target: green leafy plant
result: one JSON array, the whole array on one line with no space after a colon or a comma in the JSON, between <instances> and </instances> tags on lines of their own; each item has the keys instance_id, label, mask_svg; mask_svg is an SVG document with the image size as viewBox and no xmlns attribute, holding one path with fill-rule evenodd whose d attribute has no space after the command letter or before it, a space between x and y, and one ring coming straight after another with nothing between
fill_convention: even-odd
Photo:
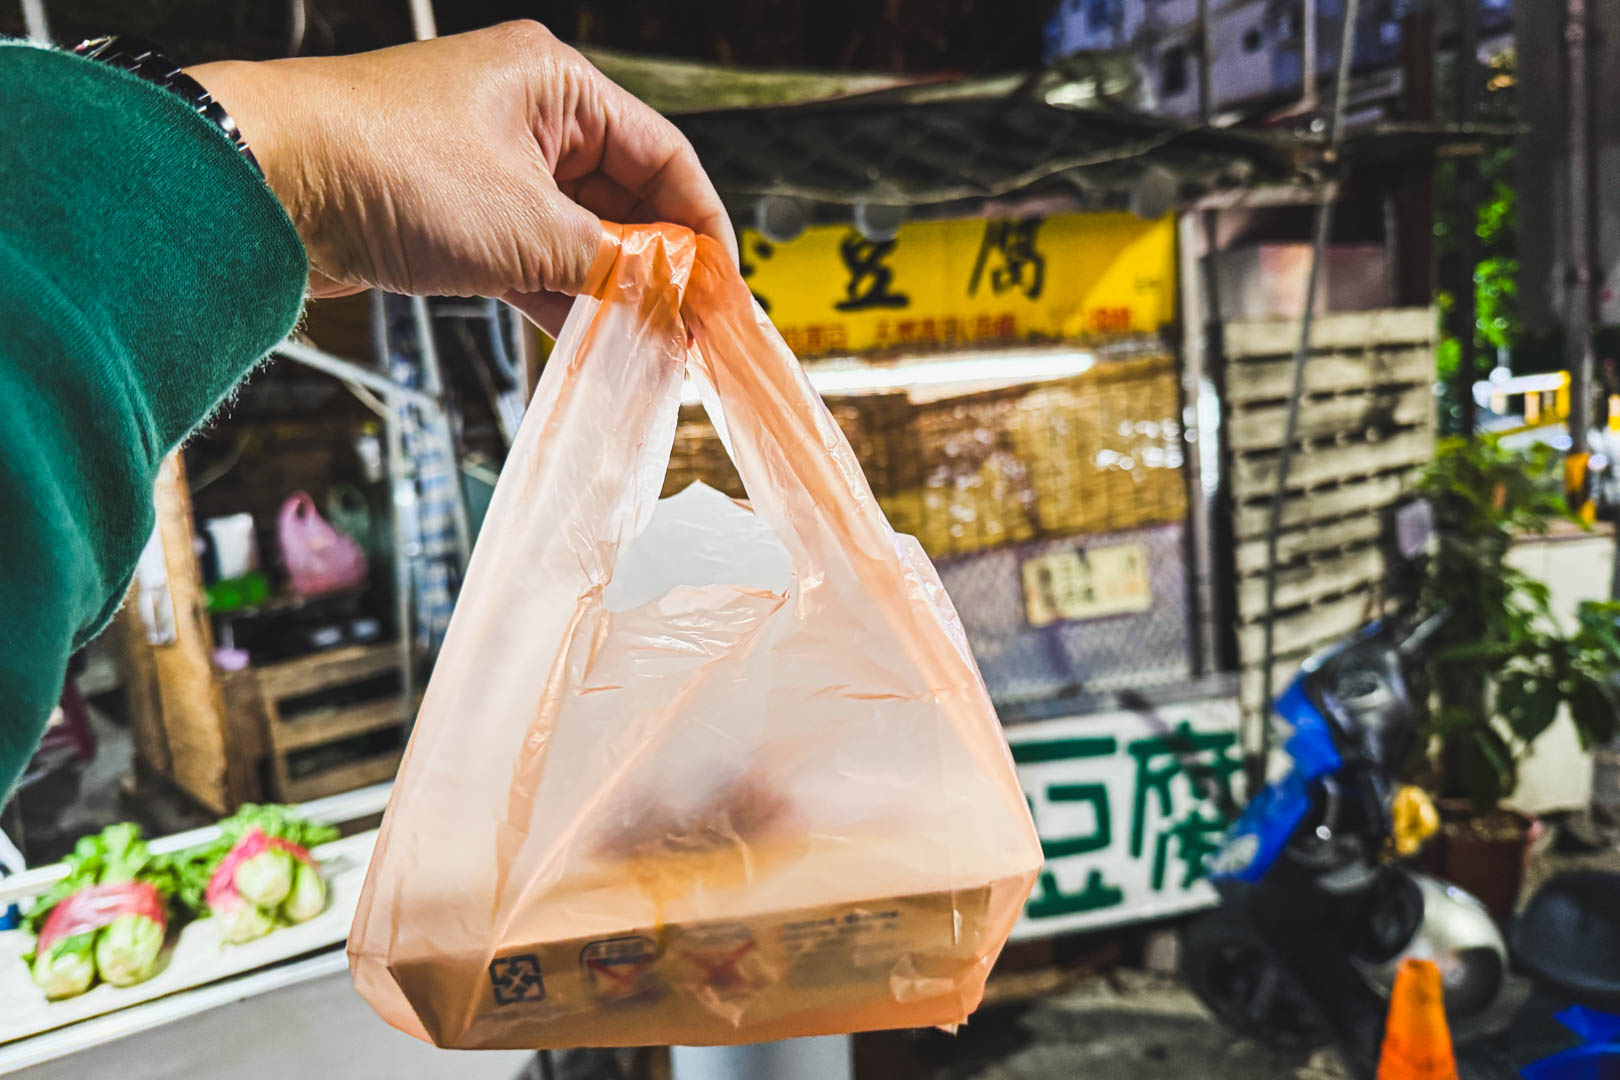
<instances>
[{"instance_id":1,"label":"green leafy plant","mask_svg":"<svg viewBox=\"0 0 1620 1080\"><path fill-rule=\"evenodd\" d=\"M1424 673L1430 697L1428 733L1438 752L1442 796L1468 798L1480 812L1493 808L1516 787L1518 762L1567 705L1584 745L1607 742L1616 733L1614 680L1620 672L1620 603L1584 603L1572 633L1564 633L1553 613L1547 586L1507 562L1514 539L1524 534L1545 534L1554 521L1572 520L1560 492L1558 455L1548 446L1512 451L1489 439L1444 442L1417 486L1434 507L1439 546L1413 598L1424 611L1448 611L1449 617L1429 646Z\"/></svg>"},{"instance_id":2,"label":"green leafy plant","mask_svg":"<svg viewBox=\"0 0 1620 1080\"><path fill-rule=\"evenodd\" d=\"M1490 147L1478 158L1479 183L1470 190L1459 182L1458 163L1447 160L1436 170L1434 236L1441 282L1454 283L1466 277L1474 290L1475 316L1473 328L1458 326L1455 284L1436 291L1434 299L1440 316L1441 337L1436 364L1438 417L1442 432L1458 433L1460 418L1457 373L1461 352L1459 337L1471 331L1480 354L1480 368L1473 378L1484 378L1493 365L1492 354L1511 353L1513 370L1521 375L1539 369L1546 359L1546 349L1526 348L1527 333L1520 314L1518 239L1519 227L1516 148L1511 144ZM1502 123L1517 123L1520 117L1516 89L1516 53L1510 49L1494 57L1482 75L1481 119ZM1471 268L1460 265L1463 253L1458 230L1471 228L1477 240L1477 260ZM1555 353L1551 354L1554 368L1562 361Z\"/></svg>"}]
</instances>

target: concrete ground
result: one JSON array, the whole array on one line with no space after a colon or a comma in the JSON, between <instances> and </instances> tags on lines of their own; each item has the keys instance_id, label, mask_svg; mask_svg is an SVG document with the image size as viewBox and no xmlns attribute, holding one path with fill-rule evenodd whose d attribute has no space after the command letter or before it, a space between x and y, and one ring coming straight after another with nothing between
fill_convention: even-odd
<instances>
[{"instance_id":1,"label":"concrete ground","mask_svg":"<svg viewBox=\"0 0 1620 1080\"><path fill-rule=\"evenodd\" d=\"M958 1036L956 1061L938 1061L932 1075L940 1080L1180 1080L1341 1080L1344 1076L1331 1052L1283 1055L1234 1034L1213 1020L1185 987L1172 978L1129 969L1118 969L1021 1006L1003 1006L978 1015Z\"/></svg>"},{"instance_id":2,"label":"concrete ground","mask_svg":"<svg viewBox=\"0 0 1620 1080\"><path fill-rule=\"evenodd\" d=\"M1134 969L1116 969L1106 974L1088 976L1062 990L1025 1001L984 1007L954 1035L938 1031L894 1031L856 1035L854 1042L856 1080L1347 1080L1330 1051L1280 1055L1221 1027L1175 979ZM671 1064L661 1049L646 1057L631 1051L573 1051L553 1056L554 1080L668 1080ZM544 1080L545 1072L537 1066L519 1080ZM814 1075L801 1070L794 1078Z\"/></svg>"}]
</instances>

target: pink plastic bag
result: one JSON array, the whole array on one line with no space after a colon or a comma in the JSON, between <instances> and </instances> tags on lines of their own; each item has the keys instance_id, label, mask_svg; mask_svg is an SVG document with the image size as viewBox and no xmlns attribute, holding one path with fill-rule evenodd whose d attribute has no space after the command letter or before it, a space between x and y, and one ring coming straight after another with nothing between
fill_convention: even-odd
<instances>
[{"instance_id":1,"label":"pink plastic bag","mask_svg":"<svg viewBox=\"0 0 1620 1080\"><path fill-rule=\"evenodd\" d=\"M679 228L630 227L604 248L603 284L575 304L505 465L394 789L348 942L355 985L387 1022L442 1046L467 1048L739 1043L846 1031L957 1023L969 1014L1031 888L1042 854L1007 748L953 608L920 546L891 532L843 435L720 247ZM698 376L752 500L747 507L699 484L659 502L687 370Z\"/></svg>"},{"instance_id":2,"label":"pink plastic bag","mask_svg":"<svg viewBox=\"0 0 1620 1080\"><path fill-rule=\"evenodd\" d=\"M354 540L340 532L319 515L312 498L300 490L289 497L279 511L278 534L281 551L295 592L308 596L356 587L366 579L367 561L362 550Z\"/></svg>"}]
</instances>

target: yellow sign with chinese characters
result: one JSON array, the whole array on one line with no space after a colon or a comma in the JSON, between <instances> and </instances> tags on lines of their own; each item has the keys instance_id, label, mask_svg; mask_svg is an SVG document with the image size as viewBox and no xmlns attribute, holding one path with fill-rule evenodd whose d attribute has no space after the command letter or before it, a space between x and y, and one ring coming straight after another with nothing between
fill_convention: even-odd
<instances>
[{"instance_id":1,"label":"yellow sign with chinese characters","mask_svg":"<svg viewBox=\"0 0 1620 1080\"><path fill-rule=\"evenodd\" d=\"M1077 620L1150 610L1153 596L1147 573L1147 553L1142 543L1130 543L1102 547L1078 548L1029 559L1021 564L1028 625L1039 628L1061 620Z\"/></svg>"},{"instance_id":2,"label":"yellow sign with chinese characters","mask_svg":"<svg viewBox=\"0 0 1620 1080\"><path fill-rule=\"evenodd\" d=\"M980 219L909 223L889 241L868 241L852 226L818 226L787 243L772 243L750 230L741 237L743 275L790 346L801 356L891 348L945 348L1046 340L1085 340L1154 333L1175 318L1175 231L1172 217L1149 221L1122 212L1011 219Z\"/></svg>"}]
</instances>

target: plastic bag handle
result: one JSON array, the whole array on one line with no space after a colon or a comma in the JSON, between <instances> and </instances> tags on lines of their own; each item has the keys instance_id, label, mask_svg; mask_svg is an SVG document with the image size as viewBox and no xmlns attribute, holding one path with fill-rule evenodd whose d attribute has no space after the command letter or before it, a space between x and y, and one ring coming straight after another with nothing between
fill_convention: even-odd
<instances>
[{"instance_id":1,"label":"plastic bag handle","mask_svg":"<svg viewBox=\"0 0 1620 1080\"><path fill-rule=\"evenodd\" d=\"M278 515L278 532L298 533L307 532L316 514L313 498L306 492L299 489L284 500Z\"/></svg>"},{"instance_id":2,"label":"plastic bag handle","mask_svg":"<svg viewBox=\"0 0 1620 1080\"><path fill-rule=\"evenodd\" d=\"M362 492L352 484L342 483L333 486L328 493L328 513L331 514L334 508L346 512L356 513L370 510Z\"/></svg>"},{"instance_id":3,"label":"plastic bag handle","mask_svg":"<svg viewBox=\"0 0 1620 1080\"><path fill-rule=\"evenodd\" d=\"M927 644L928 655L912 657L935 687L981 685L975 664L933 627L919 625L930 605L915 602L922 597L933 597L939 585L930 568L925 575L911 559L915 543L898 541L872 493L851 446L795 358L760 309L728 255L716 242L701 236L683 310L695 343L691 358L721 406L731 454L755 511L788 547L801 580L818 581L843 593L843 603L868 604L883 615L902 642Z\"/></svg>"},{"instance_id":4,"label":"plastic bag handle","mask_svg":"<svg viewBox=\"0 0 1620 1080\"><path fill-rule=\"evenodd\" d=\"M598 596L609 581L620 550L642 530L656 505L673 440L689 337L679 310L693 256L693 234L670 225L621 229L608 225L588 285L571 310L511 448L508 464L497 483L487 514L506 527L483 532L473 554L438 662L443 667L484 671L490 683L533 681L531 671L489 670L477 633L457 632L461 613L503 606L533 607L531 632L535 656L559 656L578 629L586 597ZM467 737L447 727L417 734L406 754L432 754L436 740ZM554 610L554 596L569 593L583 598L580 610ZM532 572L515 579L497 568L528 565ZM423 709L430 708L437 683L430 683Z\"/></svg>"},{"instance_id":5,"label":"plastic bag handle","mask_svg":"<svg viewBox=\"0 0 1620 1080\"><path fill-rule=\"evenodd\" d=\"M703 238L682 309L696 345L690 358L724 412L714 421L726 429L730 451L756 513L791 547L796 540L804 551L795 553L795 562L825 563L832 543L842 550L848 543L883 560L892 546L890 530L849 444L792 353L770 327L742 279L718 245Z\"/></svg>"}]
</instances>

